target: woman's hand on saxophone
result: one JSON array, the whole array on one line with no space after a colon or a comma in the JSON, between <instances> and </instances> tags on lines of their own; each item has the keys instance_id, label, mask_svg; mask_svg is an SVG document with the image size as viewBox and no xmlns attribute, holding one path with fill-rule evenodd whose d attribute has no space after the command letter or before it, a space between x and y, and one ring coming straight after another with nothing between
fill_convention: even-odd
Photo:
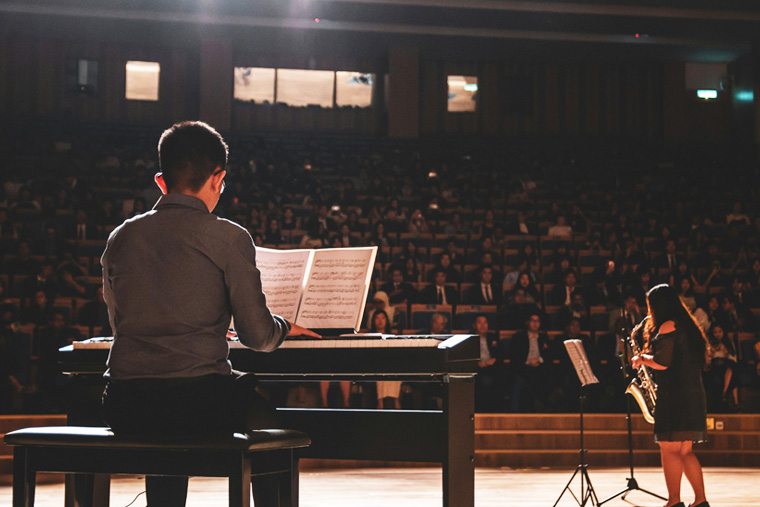
<instances>
[{"instance_id":1,"label":"woman's hand on saxophone","mask_svg":"<svg viewBox=\"0 0 760 507\"><path fill-rule=\"evenodd\" d=\"M632 357L631 362L632 366L634 369L638 369L645 365L644 362L642 355L636 355Z\"/></svg>"}]
</instances>

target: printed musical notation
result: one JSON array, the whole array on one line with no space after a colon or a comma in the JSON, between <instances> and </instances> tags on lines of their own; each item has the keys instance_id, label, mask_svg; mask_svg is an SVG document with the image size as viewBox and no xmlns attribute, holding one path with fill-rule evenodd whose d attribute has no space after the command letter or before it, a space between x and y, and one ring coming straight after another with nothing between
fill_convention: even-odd
<instances>
[{"instance_id":1,"label":"printed musical notation","mask_svg":"<svg viewBox=\"0 0 760 507\"><path fill-rule=\"evenodd\" d=\"M261 274L262 286L267 299L267 304L272 312L292 322L296 320L299 305L303 288L303 282L312 252L308 250L275 250L263 248L257 248L256 264Z\"/></svg>"},{"instance_id":2,"label":"printed musical notation","mask_svg":"<svg viewBox=\"0 0 760 507\"><path fill-rule=\"evenodd\" d=\"M305 327L314 329L339 328L358 330L369 288L373 266L377 251L376 247L309 250L275 250L257 247L257 266L261 273L262 286L267 297L267 303L271 311Z\"/></svg>"}]
</instances>

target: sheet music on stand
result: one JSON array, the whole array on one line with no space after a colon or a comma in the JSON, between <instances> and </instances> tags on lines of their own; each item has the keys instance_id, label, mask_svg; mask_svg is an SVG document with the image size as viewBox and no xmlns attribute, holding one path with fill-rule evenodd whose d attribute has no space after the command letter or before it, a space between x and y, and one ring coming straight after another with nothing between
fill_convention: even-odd
<instances>
[{"instance_id":1,"label":"sheet music on stand","mask_svg":"<svg viewBox=\"0 0 760 507\"><path fill-rule=\"evenodd\" d=\"M592 370L590 365L581 340L577 339L565 340L564 344L575 369L582 386L586 386L592 384L599 383Z\"/></svg>"}]
</instances>

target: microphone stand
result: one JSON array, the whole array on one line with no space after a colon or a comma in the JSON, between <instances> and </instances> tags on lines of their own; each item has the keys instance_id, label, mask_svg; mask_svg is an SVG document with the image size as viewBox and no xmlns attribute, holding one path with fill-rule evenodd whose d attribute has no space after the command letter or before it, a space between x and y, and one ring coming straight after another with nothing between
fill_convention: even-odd
<instances>
[{"instance_id":1,"label":"microphone stand","mask_svg":"<svg viewBox=\"0 0 760 507\"><path fill-rule=\"evenodd\" d=\"M629 464L630 475L627 479L627 484L625 488L611 496L599 502L599 506L619 496L624 500L629 492L634 490L642 492L665 501L668 499L664 497L640 487L634 475L634 459L633 446L632 425L631 402L631 396L626 395L626 404L627 412L626 416L628 437L628 442ZM628 370L623 352L619 355L621 366L621 372L625 382L630 382L630 377L626 370Z\"/></svg>"}]
</instances>

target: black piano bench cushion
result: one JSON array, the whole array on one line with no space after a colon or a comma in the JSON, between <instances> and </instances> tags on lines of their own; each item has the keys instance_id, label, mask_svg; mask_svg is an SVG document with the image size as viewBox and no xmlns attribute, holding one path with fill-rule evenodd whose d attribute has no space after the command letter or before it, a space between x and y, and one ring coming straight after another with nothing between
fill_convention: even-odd
<instances>
[{"instance_id":1,"label":"black piano bench cushion","mask_svg":"<svg viewBox=\"0 0 760 507\"><path fill-rule=\"evenodd\" d=\"M289 449L309 446L311 442L308 436L301 432L287 429L270 429L252 430L248 432L219 435L211 435L200 438L196 436L173 436L169 435L141 436L114 434L110 428L100 427L54 426L25 428L6 434L4 440L7 445L16 446L98 447L121 449L132 448L178 450L234 450L255 452L273 449Z\"/></svg>"}]
</instances>

